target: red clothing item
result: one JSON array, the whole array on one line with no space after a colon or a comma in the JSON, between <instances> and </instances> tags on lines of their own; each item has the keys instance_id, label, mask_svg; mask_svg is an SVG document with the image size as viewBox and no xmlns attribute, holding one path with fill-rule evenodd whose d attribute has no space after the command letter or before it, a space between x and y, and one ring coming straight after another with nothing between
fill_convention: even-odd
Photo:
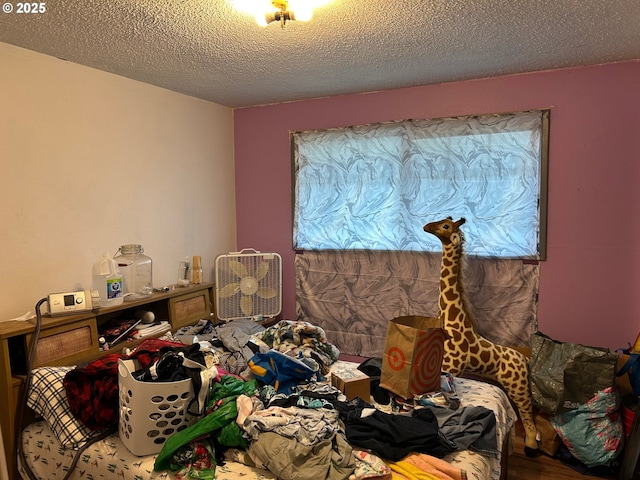
<instances>
[{"instance_id":1,"label":"red clothing item","mask_svg":"<svg viewBox=\"0 0 640 480\"><path fill-rule=\"evenodd\" d=\"M67 373L63 382L71 411L75 417L89 429L98 430L117 427L118 421L119 400L118 383L118 359L134 359L138 361L141 368L146 368L157 360L159 350L164 347L185 348L183 344L152 338L154 339L146 339L128 356L115 353L108 354L84 366L79 366Z\"/></svg>"}]
</instances>

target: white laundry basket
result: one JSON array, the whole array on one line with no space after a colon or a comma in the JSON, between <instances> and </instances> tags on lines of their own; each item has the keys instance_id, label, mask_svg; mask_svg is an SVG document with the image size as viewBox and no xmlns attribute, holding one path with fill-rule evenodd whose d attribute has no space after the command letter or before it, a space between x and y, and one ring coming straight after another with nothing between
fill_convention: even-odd
<instances>
[{"instance_id":1,"label":"white laundry basket","mask_svg":"<svg viewBox=\"0 0 640 480\"><path fill-rule=\"evenodd\" d=\"M196 421L199 417L193 416L188 413L188 407L194 396L192 383L190 379L173 382L144 382L138 381L131 376L139 367L137 361L118 359L119 383L119 436L121 440L131 453L138 456L142 456L159 453L168 438L175 433L185 429Z\"/></svg>"}]
</instances>

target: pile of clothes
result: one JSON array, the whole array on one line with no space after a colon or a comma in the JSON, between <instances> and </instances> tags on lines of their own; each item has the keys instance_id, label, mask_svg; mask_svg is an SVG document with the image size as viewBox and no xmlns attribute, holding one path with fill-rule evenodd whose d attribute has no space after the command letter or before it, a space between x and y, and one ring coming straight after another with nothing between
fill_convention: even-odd
<instances>
[{"instance_id":1,"label":"pile of clothes","mask_svg":"<svg viewBox=\"0 0 640 480\"><path fill-rule=\"evenodd\" d=\"M348 400L341 392L323 380L329 368L338 358L339 351L327 341L321 328L302 322L284 321L262 331L250 333L244 328L256 328L251 324L232 334L230 326L218 327L206 341L216 344L224 338L225 349L231 346L247 365L239 377L222 377L227 386L236 382L250 389L236 395L240 388L232 389L231 398L221 398L216 393L212 396L206 422L216 426L203 437L200 422L171 438L156 460L156 470L171 470L180 478L203 478L202 470L215 471L215 465L231 460L266 469L281 479L321 479L336 480L378 478L408 478L463 479L465 473L441 459L453 451L469 449L485 455L497 456L496 421L492 411L483 407L462 408L451 402L444 407L428 402L403 413L386 413L361 399ZM369 373L373 362L365 362L362 367ZM192 332L195 338L202 339L202 333ZM253 355L241 353L247 347ZM260 349L262 342L270 348ZM255 392L249 392L254 381ZM236 435L227 434L231 428Z\"/></svg>"},{"instance_id":2,"label":"pile of clothes","mask_svg":"<svg viewBox=\"0 0 640 480\"><path fill-rule=\"evenodd\" d=\"M200 413L196 422L168 438L155 460L154 470L172 471L178 479L195 478L215 479L216 467L227 461L242 462L250 466L264 468L281 479L337 480L378 478L463 480L465 473L441 459L453 451L468 449L487 455L498 455L493 411L480 407L437 406L431 399L408 411L388 413L360 398L349 401L340 391L325 381L331 365L338 360L339 350L327 341L322 329L304 322L282 321L266 329L252 321L235 321L216 326L207 321L180 330L168 340L152 339L143 341L136 350L127 354L112 354L70 371L65 380L70 403L82 418L95 429L116 426L118 421L117 358L135 359L139 369L132 374L139 381L161 382L191 379L196 393L192 413ZM370 375L372 366L380 362L366 362L362 366Z\"/></svg>"}]
</instances>

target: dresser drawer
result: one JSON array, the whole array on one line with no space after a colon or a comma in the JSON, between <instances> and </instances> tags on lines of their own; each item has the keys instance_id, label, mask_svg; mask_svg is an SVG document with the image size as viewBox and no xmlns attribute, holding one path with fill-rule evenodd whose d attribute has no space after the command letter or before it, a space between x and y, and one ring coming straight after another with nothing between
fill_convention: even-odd
<instances>
[{"instance_id":1,"label":"dresser drawer","mask_svg":"<svg viewBox=\"0 0 640 480\"><path fill-rule=\"evenodd\" d=\"M79 363L88 357L98 355L99 350L98 335L95 317L47 329L41 331L36 348L33 368L44 365L71 365ZM26 340L29 346L33 337L32 335L28 335Z\"/></svg>"},{"instance_id":2,"label":"dresser drawer","mask_svg":"<svg viewBox=\"0 0 640 480\"><path fill-rule=\"evenodd\" d=\"M172 330L175 330L184 326L192 324L203 318L209 318L211 311L211 304L209 290L203 290L196 292L174 297L169 300L169 311Z\"/></svg>"}]
</instances>

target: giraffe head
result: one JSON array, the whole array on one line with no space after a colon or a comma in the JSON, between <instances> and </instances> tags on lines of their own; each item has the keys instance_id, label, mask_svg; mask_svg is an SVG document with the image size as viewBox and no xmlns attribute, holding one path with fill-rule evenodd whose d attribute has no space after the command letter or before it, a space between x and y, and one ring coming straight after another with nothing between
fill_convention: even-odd
<instances>
[{"instance_id":1,"label":"giraffe head","mask_svg":"<svg viewBox=\"0 0 640 480\"><path fill-rule=\"evenodd\" d=\"M447 217L445 219L427 224L423 227L424 231L432 234L439 238L443 245L450 245L457 246L461 244L463 240L463 234L459 227L467 221L464 217L455 222L453 221L452 217Z\"/></svg>"}]
</instances>

